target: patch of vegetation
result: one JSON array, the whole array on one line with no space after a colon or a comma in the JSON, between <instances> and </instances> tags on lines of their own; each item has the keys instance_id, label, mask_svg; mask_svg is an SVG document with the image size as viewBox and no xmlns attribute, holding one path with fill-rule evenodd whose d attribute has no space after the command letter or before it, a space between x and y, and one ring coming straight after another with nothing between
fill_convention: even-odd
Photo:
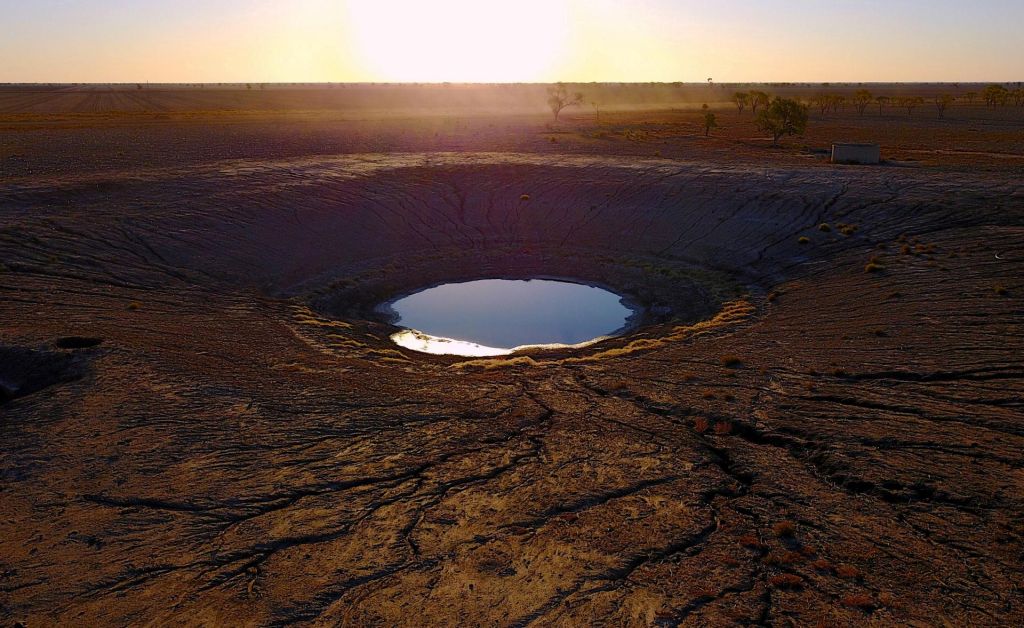
<instances>
[{"instance_id":1,"label":"patch of vegetation","mask_svg":"<svg viewBox=\"0 0 1024 628\"><path fill-rule=\"evenodd\" d=\"M729 354L721 357L720 361L722 365L727 368L739 368L742 364L742 360L736 355Z\"/></svg>"},{"instance_id":2,"label":"patch of vegetation","mask_svg":"<svg viewBox=\"0 0 1024 628\"><path fill-rule=\"evenodd\" d=\"M843 606L850 608L854 608L865 611L872 611L876 606L874 601L870 596L863 594L848 594L841 599L840 602Z\"/></svg>"},{"instance_id":3,"label":"patch of vegetation","mask_svg":"<svg viewBox=\"0 0 1024 628\"><path fill-rule=\"evenodd\" d=\"M859 579L862 575L859 569L850 565L843 564L836 567L835 572L839 578L851 580L854 579Z\"/></svg>"},{"instance_id":4,"label":"patch of vegetation","mask_svg":"<svg viewBox=\"0 0 1024 628\"><path fill-rule=\"evenodd\" d=\"M821 572L828 572L832 570L832 566L830 562L824 559L818 559L811 563L811 565L813 568Z\"/></svg>"},{"instance_id":5,"label":"patch of vegetation","mask_svg":"<svg viewBox=\"0 0 1024 628\"><path fill-rule=\"evenodd\" d=\"M744 535L739 540L741 545L746 548L760 551L768 548L759 538L753 535Z\"/></svg>"},{"instance_id":6,"label":"patch of vegetation","mask_svg":"<svg viewBox=\"0 0 1024 628\"><path fill-rule=\"evenodd\" d=\"M773 587L786 590L795 590L802 587L803 581L798 575L786 573L788 574L779 574L772 576L769 580L769 582Z\"/></svg>"},{"instance_id":7,"label":"patch of vegetation","mask_svg":"<svg viewBox=\"0 0 1024 628\"><path fill-rule=\"evenodd\" d=\"M732 431L732 423L726 421L716 423L713 430L716 435L729 435Z\"/></svg>"},{"instance_id":8,"label":"patch of vegetation","mask_svg":"<svg viewBox=\"0 0 1024 628\"><path fill-rule=\"evenodd\" d=\"M790 521L782 521L773 525L772 529L774 536L781 538L790 538L794 536L796 532L796 524Z\"/></svg>"},{"instance_id":9,"label":"patch of vegetation","mask_svg":"<svg viewBox=\"0 0 1024 628\"><path fill-rule=\"evenodd\" d=\"M808 117L807 107L792 99L775 98L762 112L758 114L755 123L758 129L769 134L773 137L773 146L778 146L779 139L785 135L793 135L802 134L806 129Z\"/></svg>"},{"instance_id":10,"label":"patch of vegetation","mask_svg":"<svg viewBox=\"0 0 1024 628\"><path fill-rule=\"evenodd\" d=\"M827 223L822 223L818 226L818 230L824 232L830 232L831 230L831 226Z\"/></svg>"},{"instance_id":11,"label":"patch of vegetation","mask_svg":"<svg viewBox=\"0 0 1024 628\"><path fill-rule=\"evenodd\" d=\"M802 236L798 238L798 243L802 245L805 245L810 243L810 238L806 236Z\"/></svg>"}]
</instances>

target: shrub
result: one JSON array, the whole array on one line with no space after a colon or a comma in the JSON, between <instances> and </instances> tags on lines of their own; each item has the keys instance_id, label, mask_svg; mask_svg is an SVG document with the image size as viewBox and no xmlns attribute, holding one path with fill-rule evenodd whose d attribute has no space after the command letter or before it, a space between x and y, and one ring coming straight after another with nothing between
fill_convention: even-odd
<instances>
[{"instance_id":1,"label":"shrub","mask_svg":"<svg viewBox=\"0 0 1024 628\"><path fill-rule=\"evenodd\" d=\"M720 422L715 424L714 429L714 433L717 435L726 435L732 432L732 424L729 422Z\"/></svg>"},{"instance_id":2,"label":"shrub","mask_svg":"<svg viewBox=\"0 0 1024 628\"><path fill-rule=\"evenodd\" d=\"M1000 285L996 285L994 288L995 295L996 294L1000 296L1004 296L1006 295L1008 291L1004 286Z\"/></svg>"},{"instance_id":3,"label":"shrub","mask_svg":"<svg viewBox=\"0 0 1024 628\"><path fill-rule=\"evenodd\" d=\"M865 272L870 273L880 272L885 268L879 264L875 262L869 262L864 268Z\"/></svg>"},{"instance_id":4,"label":"shrub","mask_svg":"<svg viewBox=\"0 0 1024 628\"><path fill-rule=\"evenodd\" d=\"M805 236L802 236L798 238L798 243L803 245L804 244L809 244L811 239Z\"/></svg>"},{"instance_id":5,"label":"shrub","mask_svg":"<svg viewBox=\"0 0 1024 628\"><path fill-rule=\"evenodd\" d=\"M530 195L526 194L522 194L520 197L520 200L523 201L529 201L530 199Z\"/></svg>"},{"instance_id":6,"label":"shrub","mask_svg":"<svg viewBox=\"0 0 1024 628\"><path fill-rule=\"evenodd\" d=\"M830 232L831 230L831 226L827 223L821 223L818 227L819 231L826 232Z\"/></svg>"},{"instance_id":7,"label":"shrub","mask_svg":"<svg viewBox=\"0 0 1024 628\"><path fill-rule=\"evenodd\" d=\"M699 433L706 433L710 426L708 419L701 417L697 417L694 422L694 430Z\"/></svg>"},{"instance_id":8,"label":"shrub","mask_svg":"<svg viewBox=\"0 0 1024 628\"><path fill-rule=\"evenodd\" d=\"M127 307L128 310L134 311L140 309L142 305L141 303L137 301L132 301L134 302L129 303Z\"/></svg>"}]
</instances>

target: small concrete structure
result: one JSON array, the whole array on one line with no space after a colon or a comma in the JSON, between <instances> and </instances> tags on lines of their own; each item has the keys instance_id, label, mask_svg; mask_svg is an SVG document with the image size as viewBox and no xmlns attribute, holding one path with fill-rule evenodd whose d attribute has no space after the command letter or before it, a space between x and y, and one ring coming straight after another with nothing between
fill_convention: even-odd
<instances>
[{"instance_id":1,"label":"small concrete structure","mask_svg":"<svg viewBox=\"0 0 1024 628\"><path fill-rule=\"evenodd\" d=\"M878 164L880 161L880 146L876 144L866 144L842 143L842 144L832 144L832 151L831 162L836 163L859 164Z\"/></svg>"}]
</instances>

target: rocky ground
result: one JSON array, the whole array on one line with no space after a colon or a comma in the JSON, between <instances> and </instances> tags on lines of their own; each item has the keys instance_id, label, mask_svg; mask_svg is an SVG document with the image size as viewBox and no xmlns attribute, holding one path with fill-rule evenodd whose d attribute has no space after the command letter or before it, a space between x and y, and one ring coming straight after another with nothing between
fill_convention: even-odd
<instances>
[{"instance_id":1,"label":"rocky ground","mask_svg":"<svg viewBox=\"0 0 1024 628\"><path fill-rule=\"evenodd\" d=\"M1018 168L833 167L791 151L729 150L729 144L671 144L662 157L617 144L601 152L577 126L553 143L543 119L469 120L439 145L426 133L402 151L368 152L360 141L327 156L294 126L264 128L268 136L289 138L286 151L248 145L182 154L154 148L176 133L202 145L194 126L100 128L87 143L63 142L87 131L53 126L19 131L7 141L30 147L0 185L0 621L33 625L215 624L478 625L1015 625L1024 622L1024 199ZM571 277L612 287L657 311L638 332L581 350L486 360L420 355L395 347L371 308L389 295L440 280L539 274ZM148 156L133 168L93 150L112 133L139 138Z\"/></svg>"}]
</instances>

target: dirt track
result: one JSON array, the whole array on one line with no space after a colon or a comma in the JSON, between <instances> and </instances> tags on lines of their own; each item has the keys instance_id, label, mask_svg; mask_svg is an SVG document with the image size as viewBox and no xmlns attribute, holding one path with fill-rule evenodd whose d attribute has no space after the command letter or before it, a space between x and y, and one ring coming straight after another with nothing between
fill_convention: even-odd
<instances>
[{"instance_id":1,"label":"dirt track","mask_svg":"<svg viewBox=\"0 0 1024 628\"><path fill-rule=\"evenodd\" d=\"M493 142L462 132L461 152L433 151L234 158L111 169L70 148L68 160L0 183L0 380L8 401L0 407L0 619L38 624L221 623L572 625L893 624L1013 625L1024 622L1024 353L1024 191L1015 175L938 172L924 168L831 168L786 155L777 169L710 151L670 158L493 149ZM637 333L580 351L481 362L417 355L388 344L389 327L365 314L379 298L439 279L538 274L566 275L602 282L674 315L657 317Z\"/></svg>"}]
</instances>

